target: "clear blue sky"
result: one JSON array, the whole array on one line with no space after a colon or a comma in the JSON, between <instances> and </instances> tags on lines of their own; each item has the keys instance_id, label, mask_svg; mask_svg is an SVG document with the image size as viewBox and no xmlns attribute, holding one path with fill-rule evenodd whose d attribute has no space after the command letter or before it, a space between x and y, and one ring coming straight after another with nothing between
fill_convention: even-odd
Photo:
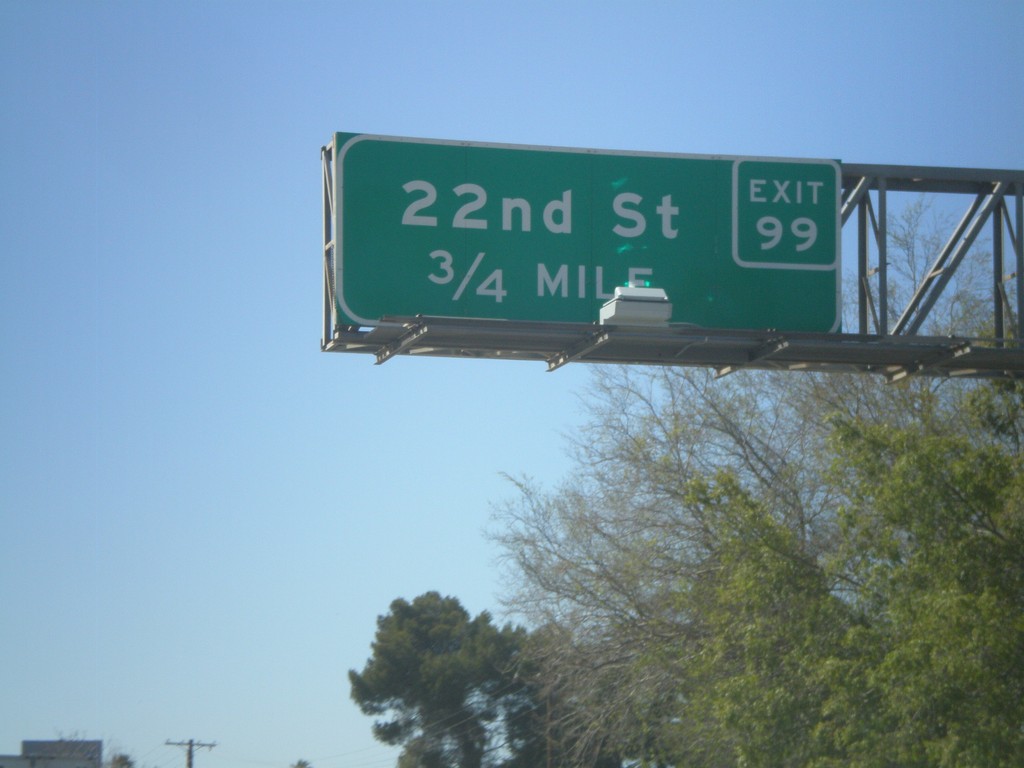
<instances>
[{"instance_id":1,"label":"clear blue sky","mask_svg":"<svg viewBox=\"0 0 1024 768\"><path fill-rule=\"evenodd\" d=\"M852 162L1024 169L1024 1L939 2L336 2L72 2L0 0L0 333L0 753L17 753L22 739L94 737L134 755L144 768L179 768L185 755L163 741L196 738L220 743L197 757L197 768L285 767L303 757L319 768L385 768L396 753L374 744L367 719L349 702L346 670L365 663L378 616L394 598L435 589L459 597L470 611L497 610L501 585L492 546L481 536L494 504L513 495L502 471L554 484L569 470L563 436L582 420L578 399L590 375L581 364L547 375L543 364L399 358L376 368L371 357L321 355L320 148L335 130L436 138L665 152L834 158Z\"/></svg>"}]
</instances>

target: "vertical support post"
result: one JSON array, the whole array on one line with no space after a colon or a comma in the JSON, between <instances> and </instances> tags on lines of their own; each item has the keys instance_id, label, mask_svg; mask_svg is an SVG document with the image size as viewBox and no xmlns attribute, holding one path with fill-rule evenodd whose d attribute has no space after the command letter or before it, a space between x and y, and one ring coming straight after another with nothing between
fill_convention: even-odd
<instances>
[{"instance_id":1,"label":"vertical support post","mask_svg":"<svg viewBox=\"0 0 1024 768\"><path fill-rule=\"evenodd\" d=\"M1003 300L1004 259L1003 254L1003 245L1004 207L1000 205L993 210L992 219L993 226L992 253L993 264L992 269L993 289L994 334L997 346L1003 346L1004 330L1004 317L1006 309Z\"/></svg>"},{"instance_id":2,"label":"vertical support post","mask_svg":"<svg viewBox=\"0 0 1024 768\"><path fill-rule=\"evenodd\" d=\"M887 243L887 183L885 177L879 177L878 182L878 222L877 243L879 258L879 320L880 326L878 330L880 335L886 336L889 332L888 327Z\"/></svg>"},{"instance_id":3,"label":"vertical support post","mask_svg":"<svg viewBox=\"0 0 1024 768\"><path fill-rule=\"evenodd\" d=\"M862 198L858 205L857 243L858 247L858 329L860 334L864 335L868 334L868 307L869 301L868 266L868 238L869 234L867 208L867 198Z\"/></svg>"},{"instance_id":4,"label":"vertical support post","mask_svg":"<svg viewBox=\"0 0 1024 768\"><path fill-rule=\"evenodd\" d=\"M334 252L334 137L330 144L323 147L321 152L323 185L323 305L323 324L321 346L322 350L333 338L334 315L333 266L335 253Z\"/></svg>"},{"instance_id":5,"label":"vertical support post","mask_svg":"<svg viewBox=\"0 0 1024 768\"><path fill-rule=\"evenodd\" d=\"M1016 278L1017 322L1016 337L1018 344L1024 342L1024 183L1018 182L1016 186L1016 221L1015 240L1016 262L1015 266Z\"/></svg>"}]
</instances>

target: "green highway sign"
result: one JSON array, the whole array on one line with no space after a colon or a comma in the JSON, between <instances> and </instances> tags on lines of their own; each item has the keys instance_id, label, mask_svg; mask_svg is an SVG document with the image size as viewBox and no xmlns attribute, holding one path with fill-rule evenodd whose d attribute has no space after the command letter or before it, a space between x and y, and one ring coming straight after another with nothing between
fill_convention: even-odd
<instances>
[{"instance_id":1,"label":"green highway sign","mask_svg":"<svg viewBox=\"0 0 1024 768\"><path fill-rule=\"evenodd\" d=\"M593 323L616 286L637 280L665 290L673 308L671 322L718 328L773 328L792 331L835 332L840 324L840 168L835 161L656 154L514 146L338 133L334 144L334 302L340 320L356 326L376 326L385 315L415 315Z\"/></svg>"}]
</instances>

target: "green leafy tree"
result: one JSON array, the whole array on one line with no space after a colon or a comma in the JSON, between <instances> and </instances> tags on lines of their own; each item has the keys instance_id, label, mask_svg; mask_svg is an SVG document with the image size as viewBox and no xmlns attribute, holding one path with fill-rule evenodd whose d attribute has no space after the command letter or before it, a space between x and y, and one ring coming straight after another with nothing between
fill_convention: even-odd
<instances>
[{"instance_id":1,"label":"green leafy tree","mask_svg":"<svg viewBox=\"0 0 1024 768\"><path fill-rule=\"evenodd\" d=\"M735 765L740 731L722 726L729 706L723 679L736 670L737 649L711 643L718 631L727 639L742 617L727 604L744 579L782 579L782 575L734 572L745 563L744 548L756 550L769 537L787 544L775 559L762 559L762 564L804 575L827 549L834 533L834 493L822 475L828 466L826 429L800 415L801 400L772 386L769 376L734 377L715 383L707 373L675 369L600 369L590 398L591 420L576 439L577 472L550 494L519 480L520 497L499 510L501 528L495 532L517 577L509 605L546 630L538 654L545 681L566 705L559 710L559 731L572 746L573 764L587 765L596 746L651 764ZM749 524L756 517L763 537L751 538ZM778 604L749 607L771 616Z\"/></svg>"},{"instance_id":2,"label":"green leafy tree","mask_svg":"<svg viewBox=\"0 0 1024 768\"><path fill-rule=\"evenodd\" d=\"M549 713L568 765L590 765L597 747L646 766L1024 765L1021 743L1024 718L1024 388L1017 384L941 384L923 381L895 388L839 375L779 379L758 375L713 383L701 372L609 370L600 372L590 421L577 442L578 467L572 478L549 494L519 480L520 497L499 510L499 539L516 580L508 602L539 628L529 649L546 691L558 704Z\"/></svg>"},{"instance_id":3,"label":"green leafy tree","mask_svg":"<svg viewBox=\"0 0 1024 768\"><path fill-rule=\"evenodd\" d=\"M859 695L871 699L870 709L848 707L846 730L858 734L849 753L864 765L876 765L883 754L901 765L942 766L967 765L992 766L1024 764L1024 459L1016 439L1006 442L1007 433L1021 434L1021 387L981 388L966 400L965 411L976 427L961 434L926 427L898 430L852 422L838 424L835 439L848 499L841 513L843 536L837 554L840 574L851 589L861 623L847 650L846 665L858 668L836 692L850 702ZM992 412L1015 414L993 429Z\"/></svg>"},{"instance_id":4,"label":"green leafy tree","mask_svg":"<svg viewBox=\"0 0 1024 768\"><path fill-rule=\"evenodd\" d=\"M379 618L372 655L361 672L350 670L351 696L365 714L386 717L373 723L374 736L385 743L404 746L400 766L423 768L480 768L484 766L523 765L524 758L535 759L539 736L523 723L531 723L535 707L528 685L516 675L517 656L525 638L525 631L511 626L495 627L486 611L472 619L457 599L429 591L410 602L400 598L392 602L389 613Z\"/></svg>"}]
</instances>

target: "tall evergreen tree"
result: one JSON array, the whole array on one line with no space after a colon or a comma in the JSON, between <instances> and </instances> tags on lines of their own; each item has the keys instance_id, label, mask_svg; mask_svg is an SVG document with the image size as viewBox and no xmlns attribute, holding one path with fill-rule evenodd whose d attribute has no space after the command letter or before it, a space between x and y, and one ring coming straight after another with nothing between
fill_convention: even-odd
<instances>
[{"instance_id":1,"label":"tall evergreen tree","mask_svg":"<svg viewBox=\"0 0 1024 768\"><path fill-rule=\"evenodd\" d=\"M400 598L392 602L389 613L379 617L372 655L361 672L350 670L351 695L365 714L384 717L373 724L374 736L385 743L404 746L400 765L419 768L477 768L515 764L514 759L536 748L534 734L521 725L529 719L533 705L527 684L518 678L515 665L526 632L511 626L495 627L486 611L472 619L457 599L429 591L410 602Z\"/></svg>"}]
</instances>

